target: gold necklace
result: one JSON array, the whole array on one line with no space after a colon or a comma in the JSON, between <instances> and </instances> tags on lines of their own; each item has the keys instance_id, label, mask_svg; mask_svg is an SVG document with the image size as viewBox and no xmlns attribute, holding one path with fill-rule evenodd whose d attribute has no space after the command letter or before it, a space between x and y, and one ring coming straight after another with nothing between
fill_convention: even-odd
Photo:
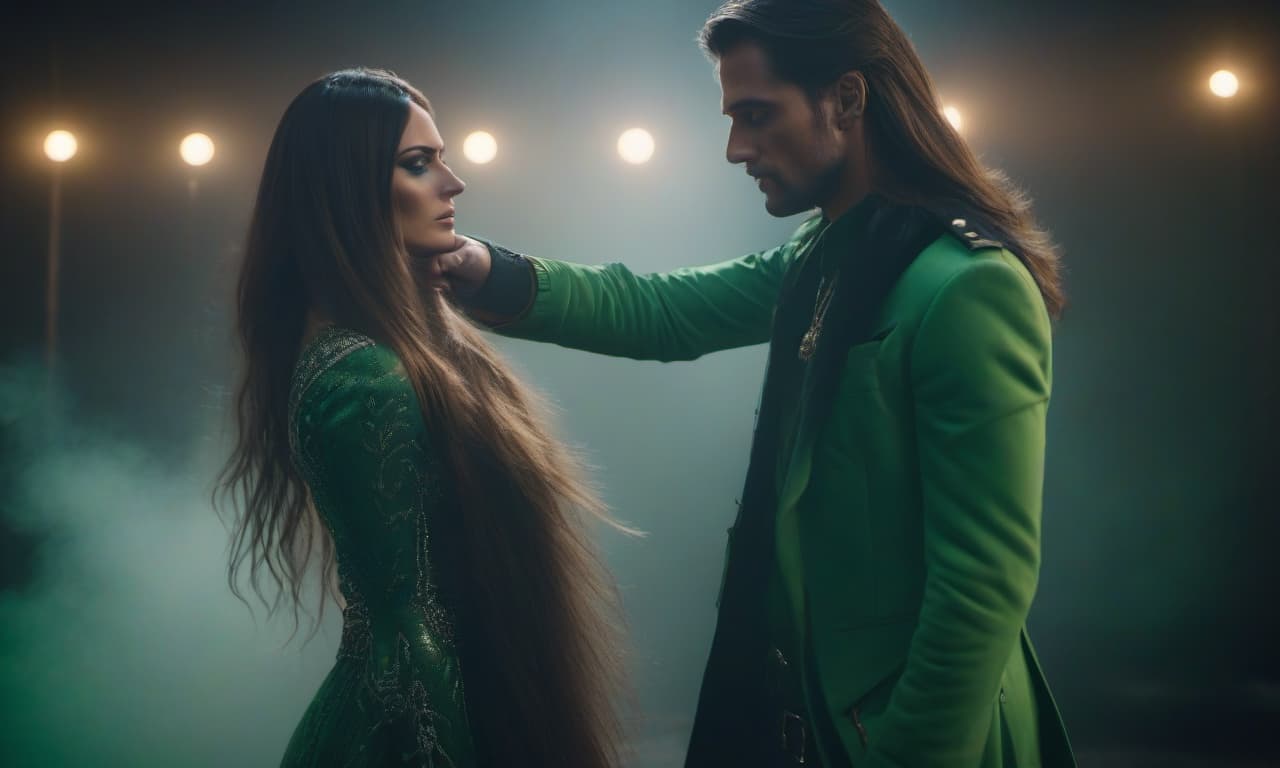
<instances>
[{"instance_id":1,"label":"gold necklace","mask_svg":"<svg viewBox=\"0 0 1280 768\"><path fill-rule=\"evenodd\" d=\"M810 326L802 338L798 353L800 360L807 362L813 355L822 329L825 316L831 302L839 274L838 272L828 281L825 275L821 280L815 303L814 313Z\"/></svg>"}]
</instances>

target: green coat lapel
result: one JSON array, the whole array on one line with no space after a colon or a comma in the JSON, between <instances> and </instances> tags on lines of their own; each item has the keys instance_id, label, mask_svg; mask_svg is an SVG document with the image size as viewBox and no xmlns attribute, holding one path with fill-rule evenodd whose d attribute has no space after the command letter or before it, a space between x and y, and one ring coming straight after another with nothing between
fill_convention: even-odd
<instances>
[{"instance_id":1,"label":"green coat lapel","mask_svg":"<svg viewBox=\"0 0 1280 768\"><path fill-rule=\"evenodd\" d=\"M830 225L811 255L824 267L838 267L839 277L818 346L803 376L795 437L779 492L780 514L795 507L807 487L811 471L814 444L834 404L848 347L882 336L894 327L892 322L881 322L881 308L890 290L919 253L942 232L935 219L922 209L893 205L874 195Z\"/></svg>"}]
</instances>

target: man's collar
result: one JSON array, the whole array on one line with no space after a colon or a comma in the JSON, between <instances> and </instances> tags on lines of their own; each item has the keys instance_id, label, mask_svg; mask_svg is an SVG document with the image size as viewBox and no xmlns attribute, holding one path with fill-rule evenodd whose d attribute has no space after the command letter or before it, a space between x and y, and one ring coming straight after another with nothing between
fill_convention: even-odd
<instances>
[{"instance_id":1,"label":"man's collar","mask_svg":"<svg viewBox=\"0 0 1280 768\"><path fill-rule=\"evenodd\" d=\"M860 237L864 235L873 216L889 202L882 196L874 192L869 194L855 205L843 213L833 222L827 222L825 215L821 218L826 225L822 232L822 249L824 254L848 254ZM824 267L828 266L824 257Z\"/></svg>"}]
</instances>

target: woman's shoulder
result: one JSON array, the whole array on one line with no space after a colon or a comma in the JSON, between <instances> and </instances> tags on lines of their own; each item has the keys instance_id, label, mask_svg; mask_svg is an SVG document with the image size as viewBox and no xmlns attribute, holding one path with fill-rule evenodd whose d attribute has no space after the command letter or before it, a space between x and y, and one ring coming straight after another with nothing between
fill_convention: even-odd
<instances>
[{"instance_id":1,"label":"woman's shoulder","mask_svg":"<svg viewBox=\"0 0 1280 768\"><path fill-rule=\"evenodd\" d=\"M381 394L390 397L400 397L413 393L398 357L391 348L358 331L334 326L322 330L304 346L294 367L290 390L289 408L292 421L296 419L300 412L315 409L318 405L336 398L364 398Z\"/></svg>"}]
</instances>

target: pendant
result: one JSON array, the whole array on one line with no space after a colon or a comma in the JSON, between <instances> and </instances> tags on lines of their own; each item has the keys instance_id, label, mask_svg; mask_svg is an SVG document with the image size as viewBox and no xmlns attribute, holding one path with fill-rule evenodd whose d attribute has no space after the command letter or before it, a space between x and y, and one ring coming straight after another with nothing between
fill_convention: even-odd
<instances>
[{"instance_id":1,"label":"pendant","mask_svg":"<svg viewBox=\"0 0 1280 768\"><path fill-rule=\"evenodd\" d=\"M819 283L818 294L815 301L814 314L810 326L803 336L798 352L800 360L807 362L815 352L819 336L821 332L824 318L833 296L836 278L834 276L829 283L825 278Z\"/></svg>"},{"instance_id":2,"label":"pendant","mask_svg":"<svg viewBox=\"0 0 1280 768\"><path fill-rule=\"evenodd\" d=\"M818 329L815 327L810 327L806 332L802 338L799 350L799 359L807 362L812 356L815 350L818 336Z\"/></svg>"}]
</instances>

